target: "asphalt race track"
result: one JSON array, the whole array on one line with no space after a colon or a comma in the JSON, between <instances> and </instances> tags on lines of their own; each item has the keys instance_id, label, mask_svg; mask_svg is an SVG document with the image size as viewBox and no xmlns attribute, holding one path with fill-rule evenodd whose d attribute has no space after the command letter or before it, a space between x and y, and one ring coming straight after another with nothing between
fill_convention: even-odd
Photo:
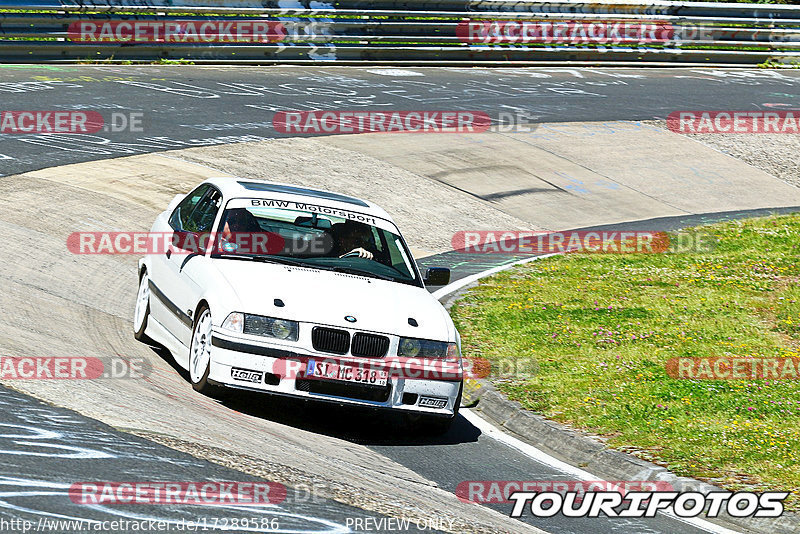
<instances>
[{"instance_id":1,"label":"asphalt race track","mask_svg":"<svg viewBox=\"0 0 800 534\"><path fill-rule=\"evenodd\" d=\"M6 177L46 167L180 148L282 137L271 124L276 111L322 109L351 110L373 109L482 111L499 120L502 112L518 114L531 122L557 122L662 119L675 110L718 109L740 110L793 109L800 94L800 72L677 69L415 69L277 67L271 68L88 66L0 66L0 93L6 110L84 109L102 113L108 130L89 135L0 134L0 174ZM52 407L3 387L1 393L0 427L14 429L0 435L0 518L74 517L113 518L124 513L78 510L63 493L75 480L252 480L256 479L106 426L68 410ZM465 480L570 480L570 476L482 433L462 415L448 434L436 439L409 437L392 421L350 416L332 408L312 408L291 403L266 406L247 395L212 406L223 423L241 425L244 417L257 419L301 436L318 435L329 446L362 445L450 493ZM724 532L662 516L649 520L551 518L525 521L546 531L564 533L665 533ZM306 516L316 527L292 525L293 531L326 532L341 528L342 517L386 517L326 499L294 495L281 505L281 512ZM422 265L451 265L455 279L522 258L514 255L472 260L454 252L423 258ZM170 377L142 388L169 391L161 400L172 403L177 411L197 402L190 387L157 353L151 354ZM36 440L38 436L56 440L55 448L97 449L108 457L61 460L55 455L32 456L20 453L20 442ZM716 213L659 219L642 223L646 229L672 229L705 222L765 213L765 211ZM105 349L121 350L133 343L120 312L92 334ZM108 263L91 275L93 283L117 284L126 271ZM142 131L113 131L113 113L141 117ZM77 218L81 211L80 198L48 198L48 204ZM49 489L48 497L36 496L36 511L16 496L24 486ZM136 514L179 517L189 511L136 508ZM113 214L117 204L102 205L105 214ZM113 303L115 308L133 308L131 302ZM4 279L19 285L22 281L6 274ZM506 516L509 506L492 506ZM126 398L119 403L135 405L138 399Z\"/></svg>"},{"instance_id":2,"label":"asphalt race track","mask_svg":"<svg viewBox=\"0 0 800 534\"><path fill-rule=\"evenodd\" d=\"M284 136L272 127L274 112L294 110L393 110L483 111L496 120L503 120L501 113L521 115L528 122L556 122L665 119L672 111L716 109L741 110L785 110L797 106L800 74L794 71L695 69L581 69L559 68L510 69L430 68L400 69L321 67L283 67L261 68L239 67L40 66L0 65L0 95L5 110L80 109L102 113L107 130L90 135L0 135L0 174L6 175L63 164L170 149ZM127 119L113 120L113 114L139 114L132 119L141 122L141 131L113 132L118 127L124 131Z\"/></svg>"},{"instance_id":3,"label":"asphalt race track","mask_svg":"<svg viewBox=\"0 0 800 534\"><path fill-rule=\"evenodd\" d=\"M255 527L263 521L278 520L277 527L286 531L330 533L344 533L349 531L344 518L361 519L376 516L337 502L319 498L301 490L289 490L281 504L209 506L175 503L168 504L88 505L77 503L70 498L70 487L76 483L108 480L111 473L116 480L132 482L175 481L200 483L210 481L265 482L135 436L120 432L68 410L51 406L0 386L0 466L0 523L5 531L23 531L37 527L44 532L73 532L93 521L169 521L176 530L183 520L191 527L212 532L223 531L225 522L236 519L252 522L254 528L241 531L258 531ZM137 532L140 528L108 528L113 532ZM390 529L376 529L386 533Z\"/></svg>"}]
</instances>

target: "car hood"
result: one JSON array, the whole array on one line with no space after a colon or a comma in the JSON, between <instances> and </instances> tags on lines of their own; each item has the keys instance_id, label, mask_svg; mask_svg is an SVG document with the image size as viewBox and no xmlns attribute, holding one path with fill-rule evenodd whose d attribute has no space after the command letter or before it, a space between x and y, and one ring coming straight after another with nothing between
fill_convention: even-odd
<instances>
[{"instance_id":1,"label":"car hood","mask_svg":"<svg viewBox=\"0 0 800 534\"><path fill-rule=\"evenodd\" d=\"M360 330L437 340L455 341L454 328L448 314L441 305L426 289L399 283L349 274L250 261L218 260L216 267L237 297L240 307L237 311ZM284 302L283 308L274 305L275 298ZM345 321L346 316L356 317L356 323ZM409 325L409 318L417 322L417 327Z\"/></svg>"}]
</instances>

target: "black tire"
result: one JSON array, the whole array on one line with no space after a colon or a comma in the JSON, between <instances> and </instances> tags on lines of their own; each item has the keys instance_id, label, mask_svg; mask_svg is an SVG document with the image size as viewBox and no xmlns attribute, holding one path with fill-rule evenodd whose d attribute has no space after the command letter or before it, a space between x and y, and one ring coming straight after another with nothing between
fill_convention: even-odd
<instances>
[{"instance_id":1,"label":"black tire","mask_svg":"<svg viewBox=\"0 0 800 534\"><path fill-rule=\"evenodd\" d=\"M148 336L145 333L148 323L150 311L149 287L147 290L147 302L141 323L137 329L135 319L134 321L134 337L137 341L151 345L154 344L153 340ZM144 280L150 280L147 276L147 271L143 270L139 278L139 287L137 291L137 306L138 306L140 294L142 290L142 284Z\"/></svg>"}]
</instances>

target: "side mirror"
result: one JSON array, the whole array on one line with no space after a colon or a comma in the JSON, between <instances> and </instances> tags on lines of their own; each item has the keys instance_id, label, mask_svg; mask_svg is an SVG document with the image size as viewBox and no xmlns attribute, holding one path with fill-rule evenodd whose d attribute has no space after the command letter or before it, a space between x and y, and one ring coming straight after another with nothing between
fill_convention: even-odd
<instances>
[{"instance_id":1,"label":"side mirror","mask_svg":"<svg viewBox=\"0 0 800 534\"><path fill-rule=\"evenodd\" d=\"M449 268L439 267L432 267L427 270L424 281L425 285L438 286L442 286L447 285L450 281L451 273Z\"/></svg>"}]
</instances>

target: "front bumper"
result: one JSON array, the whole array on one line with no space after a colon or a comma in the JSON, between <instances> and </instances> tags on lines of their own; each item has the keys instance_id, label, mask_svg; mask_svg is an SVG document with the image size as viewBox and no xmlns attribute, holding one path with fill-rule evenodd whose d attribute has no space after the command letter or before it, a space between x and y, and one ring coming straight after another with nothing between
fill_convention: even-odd
<instances>
[{"instance_id":1,"label":"front bumper","mask_svg":"<svg viewBox=\"0 0 800 534\"><path fill-rule=\"evenodd\" d=\"M305 373L308 359L329 360L333 358L349 365L369 364L375 361L352 357L341 357L292 347L260 338L255 340L215 330L212 335L212 353L209 376L210 381L223 386L347 405L359 406L446 417L452 417L455 412L462 379L450 376L446 379L409 378L390 375L386 386L369 385L337 380L309 379Z\"/></svg>"}]
</instances>

